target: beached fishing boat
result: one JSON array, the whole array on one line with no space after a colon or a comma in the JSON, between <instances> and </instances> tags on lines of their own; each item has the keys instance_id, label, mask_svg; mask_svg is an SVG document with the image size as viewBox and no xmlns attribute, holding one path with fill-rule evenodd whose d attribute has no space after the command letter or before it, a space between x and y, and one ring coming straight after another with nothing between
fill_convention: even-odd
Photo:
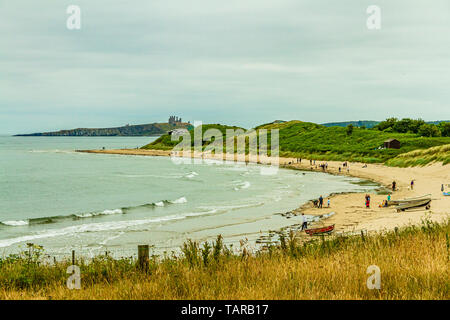
<instances>
[{"instance_id":1,"label":"beached fishing boat","mask_svg":"<svg viewBox=\"0 0 450 320\"><path fill-rule=\"evenodd\" d=\"M395 205L399 205L411 203L420 202L426 200L431 200L431 194L427 194L419 197L403 199L399 200L392 200L388 201L388 206Z\"/></svg>"},{"instance_id":2,"label":"beached fishing boat","mask_svg":"<svg viewBox=\"0 0 450 320\"><path fill-rule=\"evenodd\" d=\"M422 207L425 206L427 210L428 209L430 208L431 199L424 199L422 200L404 203L399 205L397 207L396 206L397 212L404 211L409 209Z\"/></svg>"},{"instance_id":3,"label":"beached fishing boat","mask_svg":"<svg viewBox=\"0 0 450 320\"><path fill-rule=\"evenodd\" d=\"M310 229L305 229L305 232L310 235L316 235L327 234L331 233L334 229L335 225L334 224L329 226L316 228Z\"/></svg>"}]
</instances>

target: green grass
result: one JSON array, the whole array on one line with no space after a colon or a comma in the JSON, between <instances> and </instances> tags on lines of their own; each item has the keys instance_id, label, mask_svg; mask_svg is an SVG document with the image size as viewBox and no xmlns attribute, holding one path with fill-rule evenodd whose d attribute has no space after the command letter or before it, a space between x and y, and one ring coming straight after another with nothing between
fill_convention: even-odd
<instances>
[{"instance_id":1,"label":"green grass","mask_svg":"<svg viewBox=\"0 0 450 320\"><path fill-rule=\"evenodd\" d=\"M172 137L167 134L163 135L153 142L142 147L141 149L145 149L152 150L150 149L163 150L172 150L181 140L172 141ZM245 131L246 130L240 127L223 125L217 124L206 124L202 126L202 137L206 131L211 129L215 129L220 131L224 138L226 135L226 130L231 129L236 130L241 129ZM191 146L194 147L194 131L192 128L189 132L191 136ZM207 141L203 145L205 146L209 144Z\"/></svg>"},{"instance_id":2,"label":"green grass","mask_svg":"<svg viewBox=\"0 0 450 320\"><path fill-rule=\"evenodd\" d=\"M151 256L147 269L142 270L137 267L137 260L130 258L116 259L106 256L98 256L91 260L80 259L75 262L81 269L81 290L70 290L65 286L69 275L65 272L71 263L70 259L54 264L43 263L42 249L35 247L21 254L0 258L0 299L264 299L449 299L450 286L448 270L450 244L449 237L450 225L448 221L441 224L425 221L419 226L409 226L392 232L361 236L346 236L326 238L314 238L311 242L300 241L297 235L292 233L278 244L252 254L242 249L235 251L224 245L220 236L213 242L200 244L189 240L183 245L181 255ZM375 264L381 269L381 290L367 290L367 267Z\"/></svg>"},{"instance_id":3,"label":"green grass","mask_svg":"<svg viewBox=\"0 0 450 320\"><path fill-rule=\"evenodd\" d=\"M377 130L354 128L352 134L347 134L347 127L328 127L312 123L297 121L288 121L290 122L265 124L255 128L256 130L265 129L279 129L280 147L280 156L333 161L348 161L372 163L382 163L408 152L425 149L450 143L450 137L421 137L417 134L405 133L390 133ZM173 148L177 143L170 140L170 136L164 135L154 142L142 148L147 149L157 149L168 150ZM378 149L384 141L391 138L398 139L401 143L401 149ZM203 125L203 131L214 127L225 133L226 128L238 128L219 125ZM394 165L395 161L390 163Z\"/></svg>"}]
</instances>

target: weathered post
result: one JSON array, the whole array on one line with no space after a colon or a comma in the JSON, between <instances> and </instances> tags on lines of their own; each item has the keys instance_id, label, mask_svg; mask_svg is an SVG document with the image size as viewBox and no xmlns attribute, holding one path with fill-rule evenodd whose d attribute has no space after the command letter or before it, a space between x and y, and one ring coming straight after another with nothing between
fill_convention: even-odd
<instances>
[{"instance_id":1,"label":"weathered post","mask_svg":"<svg viewBox=\"0 0 450 320\"><path fill-rule=\"evenodd\" d=\"M362 241L365 241L364 235L364 231L362 229L361 231L361 235Z\"/></svg>"},{"instance_id":2,"label":"weathered post","mask_svg":"<svg viewBox=\"0 0 450 320\"><path fill-rule=\"evenodd\" d=\"M138 268L141 270L148 270L149 262L149 245L138 245Z\"/></svg>"},{"instance_id":3,"label":"weathered post","mask_svg":"<svg viewBox=\"0 0 450 320\"><path fill-rule=\"evenodd\" d=\"M72 250L72 265L75 265L75 250Z\"/></svg>"}]
</instances>

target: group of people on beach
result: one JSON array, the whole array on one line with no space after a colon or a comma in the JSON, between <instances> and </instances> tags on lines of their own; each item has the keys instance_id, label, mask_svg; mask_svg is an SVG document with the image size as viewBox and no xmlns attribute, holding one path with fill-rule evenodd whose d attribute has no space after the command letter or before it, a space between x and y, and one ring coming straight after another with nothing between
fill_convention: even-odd
<instances>
[{"instance_id":1,"label":"group of people on beach","mask_svg":"<svg viewBox=\"0 0 450 320\"><path fill-rule=\"evenodd\" d=\"M315 207L319 208L323 208L324 199L322 195L317 199L319 200L314 200L313 203ZM331 204L331 202L330 198L328 198L327 203L327 207L329 208Z\"/></svg>"},{"instance_id":2,"label":"group of people on beach","mask_svg":"<svg viewBox=\"0 0 450 320\"><path fill-rule=\"evenodd\" d=\"M397 185L396 181L394 180L392 183L392 191L396 191ZM410 190L414 190L415 180L413 180L415 179L411 180L410 185Z\"/></svg>"},{"instance_id":3,"label":"group of people on beach","mask_svg":"<svg viewBox=\"0 0 450 320\"><path fill-rule=\"evenodd\" d=\"M390 200L391 202L391 195L389 194L388 193L387 200L383 200L382 204L378 206L381 207L388 207L389 205Z\"/></svg>"},{"instance_id":4,"label":"group of people on beach","mask_svg":"<svg viewBox=\"0 0 450 320\"><path fill-rule=\"evenodd\" d=\"M315 160L310 159L309 162L310 162L311 170L316 169L321 168L323 172L326 172L328 169L328 163L326 162L322 163L317 165ZM342 162L342 166L340 166L339 165L338 170L340 174L343 170L343 168L346 168L348 173L350 169L349 168L348 162L347 161L343 163ZM302 162L302 158L296 158L296 163L300 163ZM292 164L292 162L287 163L290 164Z\"/></svg>"},{"instance_id":5,"label":"group of people on beach","mask_svg":"<svg viewBox=\"0 0 450 320\"><path fill-rule=\"evenodd\" d=\"M342 164L342 168L341 167L340 165L338 169L339 173L343 172L342 171L342 169L343 168L346 168L347 169L347 173L349 173L350 169L347 161L343 163Z\"/></svg>"},{"instance_id":6,"label":"group of people on beach","mask_svg":"<svg viewBox=\"0 0 450 320\"><path fill-rule=\"evenodd\" d=\"M369 194L366 194L365 197L365 202L366 208L370 208L370 201L371 199Z\"/></svg>"}]
</instances>

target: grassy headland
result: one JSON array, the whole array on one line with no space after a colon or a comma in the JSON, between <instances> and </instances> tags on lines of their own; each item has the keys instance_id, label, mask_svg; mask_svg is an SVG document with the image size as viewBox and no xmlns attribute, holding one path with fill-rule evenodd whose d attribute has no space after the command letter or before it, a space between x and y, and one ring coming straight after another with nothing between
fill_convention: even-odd
<instances>
[{"instance_id":1,"label":"grassy headland","mask_svg":"<svg viewBox=\"0 0 450 320\"><path fill-rule=\"evenodd\" d=\"M142 147L142 149L153 150L171 150L180 142L177 140L172 140L172 137L168 134L163 135L153 142L149 144ZM226 136L226 130L231 129L236 130L241 129L245 131L246 130L240 127L223 125L217 124L206 124L202 126L202 137L207 130L212 129L216 129L220 131L225 138ZM189 131L191 138L191 146L194 147L194 130L192 127ZM205 146L209 143L204 141L202 146Z\"/></svg>"},{"instance_id":2,"label":"grassy headland","mask_svg":"<svg viewBox=\"0 0 450 320\"><path fill-rule=\"evenodd\" d=\"M450 244L449 236L450 222L439 224L426 221L420 226L410 226L389 233L360 236L345 236L299 242L293 233L279 244L271 246L267 250L249 254L242 250L237 254L222 243L221 236L214 242L201 245L189 241L183 246L181 256L152 257L148 269L141 271L137 268L135 260L128 258L116 260L106 256L98 256L89 262L85 260L77 261L77 265L81 268L81 290L69 290L66 286L68 275L66 271L71 262L65 261L50 265L42 263L41 251L35 248L25 253L0 259L0 299L219 299L450 299L449 272L448 268ZM370 265L377 265L381 271L381 290L369 290L365 284L369 275L365 272Z\"/></svg>"},{"instance_id":3,"label":"grassy headland","mask_svg":"<svg viewBox=\"0 0 450 320\"><path fill-rule=\"evenodd\" d=\"M263 129L279 129L280 156L331 161L345 161L375 163L383 163L402 154L417 150L421 150L443 145L450 144L450 137L423 137L416 133L403 133L355 127L351 129L343 127L328 127L312 123L297 121L271 123L255 127L257 131ZM143 147L143 149L155 149L168 150L173 148L178 142L172 141L170 135L164 135L155 141ZM398 139L401 143L400 149L379 149L387 139ZM219 129L224 135L227 128L236 129L239 128L220 125L203 125L203 132L211 128ZM192 146L193 146L193 130L190 129ZM391 161L390 166L400 162Z\"/></svg>"}]
</instances>

